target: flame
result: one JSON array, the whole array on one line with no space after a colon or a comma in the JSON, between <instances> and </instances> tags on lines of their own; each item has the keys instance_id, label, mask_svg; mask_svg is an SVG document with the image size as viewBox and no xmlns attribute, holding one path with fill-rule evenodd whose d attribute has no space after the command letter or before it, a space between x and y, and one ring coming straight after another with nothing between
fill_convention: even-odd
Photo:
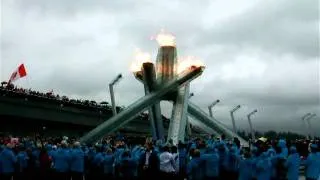
<instances>
[{"instance_id":1,"label":"flame","mask_svg":"<svg viewBox=\"0 0 320 180\"><path fill-rule=\"evenodd\" d=\"M162 29L160 33L154 38L151 39L156 39L156 40L160 46L173 46L175 47L176 45L175 36L169 33L167 33Z\"/></svg>"},{"instance_id":2,"label":"flame","mask_svg":"<svg viewBox=\"0 0 320 180\"><path fill-rule=\"evenodd\" d=\"M130 68L132 72L136 72L141 71L142 64L146 62L151 62L151 56L150 54L146 52L142 52L140 49L136 49L135 54L135 58L133 62L132 63Z\"/></svg>"},{"instance_id":3,"label":"flame","mask_svg":"<svg viewBox=\"0 0 320 180\"><path fill-rule=\"evenodd\" d=\"M182 58L178 60L178 65L177 72L180 73L184 71L193 67L204 67L204 66L203 62L199 59L192 56L187 56L189 57Z\"/></svg>"}]
</instances>

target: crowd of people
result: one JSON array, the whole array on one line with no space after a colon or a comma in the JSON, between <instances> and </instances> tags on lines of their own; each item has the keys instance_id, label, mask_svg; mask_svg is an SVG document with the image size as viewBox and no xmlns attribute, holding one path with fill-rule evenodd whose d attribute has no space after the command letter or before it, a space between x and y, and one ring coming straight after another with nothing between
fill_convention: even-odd
<instances>
[{"instance_id":1,"label":"crowd of people","mask_svg":"<svg viewBox=\"0 0 320 180\"><path fill-rule=\"evenodd\" d=\"M133 179L164 179L213 180L220 179L233 180L237 179L242 180L298 180L301 166L305 167L304 174L307 180L317 180L320 175L320 141L305 141L300 145L301 141L288 142L283 139L263 141L258 141L249 147L242 147L236 138L232 141L226 140L224 136L219 137L197 138L189 140L184 143L180 142L176 145L169 141L165 143L148 139L133 140L119 135L115 137L108 137L95 144L80 144L76 138L61 137L63 138L25 137L16 138L5 136L0 139L0 180L12 179L16 180L25 179L46 179L72 180ZM301 152L307 152L306 158L301 158Z\"/></svg>"}]
</instances>

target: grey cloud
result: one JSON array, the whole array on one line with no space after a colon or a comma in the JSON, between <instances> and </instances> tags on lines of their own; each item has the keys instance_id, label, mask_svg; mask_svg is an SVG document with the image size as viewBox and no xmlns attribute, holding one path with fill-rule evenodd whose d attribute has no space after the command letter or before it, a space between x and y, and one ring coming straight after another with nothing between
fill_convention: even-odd
<instances>
[{"instance_id":1,"label":"grey cloud","mask_svg":"<svg viewBox=\"0 0 320 180\"><path fill-rule=\"evenodd\" d=\"M279 128L298 130L301 125L298 119L307 112L314 112L320 115L319 108L319 59L317 1L284 0L261 2L239 14L224 19L209 27L202 21L205 16L215 17L219 12L211 11L207 15L208 7L217 1L159 1L96 1L62 1L18 0L16 1L5 1L1 42L1 76L6 78L17 65L24 59L29 72L30 83L32 88L43 91L52 89L59 94L85 99L93 99L99 101L110 100L107 85L118 73L123 73L124 77L115 88L117 104L127 106L144 95L143 86L134 78L129 69L135 46L150 52L154 60L157 50L157 44L149 39L163 28L176 35L179 55L194 55L202 59L207 67L203 75L192 82L191 89L196 95L191 99L206 111L207 105L216 99L222 100L214 109L215 116L226 124L231 125L229 110L238 103L244 106L237 113L239 128L247 128L246 114L256 108L260 109L254 118L255 127L260 130ZM162 112L169 117L171 111L169 103L162 103ZM320 129L320 120L313 119L315 129ZM232 13L232 8L227 7L224 11Z\"/></svg>"},{"instance_id":2,"label":"grey cloud","mask_svg":"<svg viewBox=\"0 0 320 180\"><path fill-rule=\"evenodd\" d=\"M201 34L198 42L203 45L208 45L213 42L224 44L235 44L239 46L260 47L267 51L272 51L279 54L286 53L292 53L306 57L317 57L319 54L319 38L317 38L319 30L318 7L318 1L314 0L308 1L307 3L297 0L294 1L282 0L276 3L273 1L268 1L261 3L247 12L217 24L215 27L204 32L208 39L203 39Z\"/></svg>"}]
</instances>

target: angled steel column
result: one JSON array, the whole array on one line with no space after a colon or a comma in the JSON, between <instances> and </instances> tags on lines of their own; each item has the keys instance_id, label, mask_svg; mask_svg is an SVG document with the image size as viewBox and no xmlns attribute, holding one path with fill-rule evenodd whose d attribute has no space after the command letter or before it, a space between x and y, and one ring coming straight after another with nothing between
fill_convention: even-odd
<instances>
[{"instance_id":1,"label":"angled steel column","mask_svg":"<svg viewBox=\"0 0 320 180\"><path fill-rule=\"evenodd\" d=\"M186 123L187 117L188 100L189 94L189 83L187 83L187 84L181 87L178 92L176 99L173 104L172 116L171 117L168 134L168 140L172 139L172 140L174 144L178 144L179 141L184 142L185 140L185 132L187 121Z\"/></svg>"},{"instance_id":2,"label":"angled steel column","mask_svg":"<svg viewBox=\"0 0 320 180\"><path fill-rule=\"evenodd\" d=\"M211 128L200 121L196 119L194 119L190 117L188 119L190 124L193 124L191 125L196 126L208 133L212 135L219 136L219 134L213 129L211 129Z\"/></svg>"},{"instance_id":3,"label":"angled steel column","mask_svg":"<svg viewBox=\"0 0 320 180\"><path fill-rule=\"evenodd\" d=\"M238 110L241 106L239 105L237 106L233 109L230 111L231 119L232 119L233 131L236 135L237 133L237 132L234 116L234 112Z\"/></svg>"},{"instance_id":4,"label":"angled steel column","mask_svg":"<svg viewBox=\"0 0 320 180\"><path fill-rule=\"evenodd\" d=\"M236 137L240 140L241 144L245 146L249 146L249 143L245 140L236 134L231 130L226 127L225 125L213 118L212 118L198 106L190 102L189 101L188 111L189 115L195 119L199 120L199 121L212 129L214 129L217 133L221 134L225 134L227 138L232 138Z\"/></svg>"},{"instance_id":5,"label":"angled steel column","mask_svg":"<svg viewBox=\"0 0 320 180\"><path fill-rule=\"evenodd\" d=\"M80 143L91 143L96 141L104 136L109 133L111 133L123 126L132 120L137 114L146 109L152 105L160 101L162 97L163 97L168 93L174 89L178 88L183 84L199 76L203 71L203 67L198 67L200 68L195 68L191 69L175 80L172 80L167 83L163 84L158 90L151 93L141 98L132 104L115 116L112 117L95 128L88 133L80 139Z\"/></svg>"},{"instance_id":6,"label":"angled steel column","mask_svg":"<svg viewBox=\"0 0 320 180\"><path fill-rule=\"evenodd\" d=\"M149 107L149 117L153 136L154 141L155 140L164 140L164 129L162 119L160 104L160 101ZM155 69L153 63L144 63L142 68L143 76L143 80L145 89L145 93L146 95L156 90L156 80Z\"/></svg>"}]
</instances>

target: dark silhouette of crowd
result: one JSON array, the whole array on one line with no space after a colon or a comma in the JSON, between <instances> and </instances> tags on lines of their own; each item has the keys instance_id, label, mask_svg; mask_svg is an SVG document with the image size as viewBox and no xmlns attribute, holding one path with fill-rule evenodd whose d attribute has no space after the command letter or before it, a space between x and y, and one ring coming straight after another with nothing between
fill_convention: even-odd
<instances>
[{"instance_id":1,"label":"dark silhouette of crowd","mask_svg":"<svg viewBox=\"0 0 320 180\"><path fill-rule=\"evenodd\" d=\"M317 180L320 175L320 141L287 141L281 138L273 140L257 141L249 147L242 147L238 139L226 140L223 134L221 137L195 138L188 140L184 143L180 142L176 145L170 140L166 143L150 139L126 137L120 134L109 136L94 144L80 144L76 138L60 137L20 137L4 136L0 138L0 180L12 179L16 180L23 179L48 180L52 179L71 180L84 180L121 179L155 179L176 180L180 179L199 180L210 180L223 179L234 180L238 179L243 180L297 180L301 174L301 167L304 167L304 174L308 180Z\"/></svg>"}]
</instances>

